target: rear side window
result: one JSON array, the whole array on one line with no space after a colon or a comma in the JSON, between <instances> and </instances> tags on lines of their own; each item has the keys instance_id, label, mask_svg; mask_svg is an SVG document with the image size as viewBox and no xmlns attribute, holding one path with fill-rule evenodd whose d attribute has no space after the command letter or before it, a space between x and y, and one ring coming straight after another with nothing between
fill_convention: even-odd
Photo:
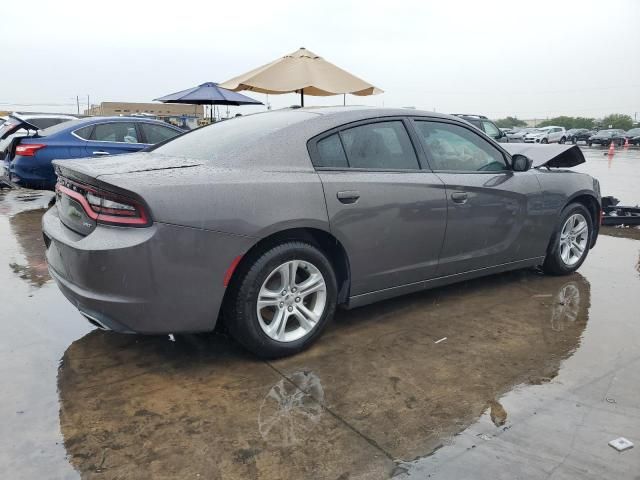
<instances>
[{"instance_id":1,"label":"rear side window","mask_svg":"<svg viewBox=\"0 0 640 480\"><path fill-rule=\"evenodd\" d=\"M96 124L91 138L92 140L108 142L131 143L140 143L134 123L124 122L119 122L115 123Z\"/></svg>"},{"instance_id":2,"label":"rear side window","mask_svg":"<svg viewBox=\"0 0 640 480\"><path fill-rule=\"evenodd\" d=\"M337 132L317 142L316 146L318 155L315 164L316 167L343 168L347 168L348 166L347 159Z\"/></svg>"},{"instance_id":3,"label":"rear side window","mask_svg":"<svg viewBox=\"0 0 640 480\"><path fill-rule=\"evenodd\" d=\"M146 139L146 143L152 144L156 144L172 138L180 134L174 130L170 128L159 125L147 123L142 123L141 126L144 132Z\"/></svg>"},{"instance_id":4,"label":"rear side window","mask_svg":"<svg viewBox=\"0 0 640 480\"><path fill-rule=\"evenodd\" d=\"M414 149L404 125L401 121L387 121L376 123L368 124L347 129L340 133L350 167L353 168L399 170L420 168Z\"/></svg>"},{"instance_id":5,"label":"rear side window","mask_svg":"<svg viewBox=\"0 0 640 480\"><path fill-rule=\"evenodd\" d=\"M87 126L74 131L73 133L78 137L79 137L85 140L89 140L92 132L93 126Z\"/></svg>"}]
</instances>

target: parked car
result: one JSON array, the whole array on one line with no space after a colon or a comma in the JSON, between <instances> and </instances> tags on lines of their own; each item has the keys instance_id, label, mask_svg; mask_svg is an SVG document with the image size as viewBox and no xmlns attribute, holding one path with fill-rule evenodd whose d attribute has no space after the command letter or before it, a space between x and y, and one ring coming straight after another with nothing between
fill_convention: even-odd
<instances>
[{"instance_id":1,"label":"parked car","mask_svg":"<svg viewBox=\"0 0 640 480\"><path fill-rule=\"evenodd\" d=\"M575 144L581 141L588 142L589 138L597 132L587 129L581 128L579 129L572 129L567 132L567 139L570 143Z\"/></svg>"},{"instance_id":2,"label":"parked car","mask_svg":"<svg viewBox=\"0 0 640 480\"><path fill-rule=\"evenodd\" d=\"M242 345L260 356L275 357L299 352L317 339L338 305L352 308L399 295L503 271L540 265L550 275L574 273L596 241L601 200L598 181L585 174L537 167L572 167L585 161L579 148L571 145L548 148L522 144L500 144L458 117L403 109L341 108L287 109L244 116L195 130L147 151L118 158L54 161L58 177L56 204L42 217L49 271L64 294L94 324L104 329L151 334L209 331L215 328L220 312L229 331Z\"/></svg>"},{"instance_id":3,"label":"parked car","mask_svg":"<svg viewBox=\"0 0 640 480\"><path fill-rule=\"evenodd\" d=\"M606 130L601 130L595 134L589 137L587 142L590 147L595 144L598 145L609 146L612 142L614 145L621 146L625 144L626 138L626 133L624 130L616 129L604 129Z\"/></svg>"},{"instance_id":4,"label":"parked car","mask_svg":"<svg viewBox=\"0 0 640 480\"><path fill-rule=\"evenodd\" d=\"M44 129L61 123L76 119L78 118L70 115L54 114L24 114L16 113L6 117L0 124L0 162L4 159L8 148L12 143L14 138L16 138L29 135L29 131L35 132L40 129Z\"/></svg>"},{"instance_id":5,"label":"parked car","mask_svg":"<svg viewBox=\"0 0 640 480\"><path fill-rule=\"evenodd\" d=\"M525 143L540 143L542 144L553 143L565 144L567 137L564 127L551 126L536 128L535 130L527 134L524 138Z\"/></svg>"},{"instance_id":6,"label":"parked car","mask_svg":"<svg viewBox=\"0 0 640 480\"><path fill-rule=\"evenodd\" d=\"M20 186L42 189L53 189L56 183L56 176L51 162L55 159L107 156L136 152L184 133L181 129L162 122L139 118L117 117L92 117L67 122L41 130L33 129L32 134L27 137L16 138L9 147L4 163L10 181Z\"/></svg>"},{"instance_id":7,"label":"parked car","mask_svg":"<svg viewBox=\"0 0 640 480\"><path fill-rule=\"evenodd\" d=\"M490 120L486 116L470 114L453 114L456 116L465 120L495 140L502 143L508 143L509 140L507 134L503 132Z\"/></svg>"},{"instance_id":8,"label":"parked car","mask_svg":"<svg viewBox=\"0 0 640 480\"><path fill-rule=\"evenodd\" d=\"M524 137L529 133L536 130L535 128L514 128L511 134L507 134L509 143L524 143Z\"/></svg>"},{"instance_id":9,"label":"parked car","mask_svg":"<svg viewBox=\"0 0 640 480\"><path fill-rule=\"evenodd\" d=\"M640 145L640 128L632 128L626 132L626 138L630 139L629 140L629 143L633 145Z\"/></svg>"}]
</instances>

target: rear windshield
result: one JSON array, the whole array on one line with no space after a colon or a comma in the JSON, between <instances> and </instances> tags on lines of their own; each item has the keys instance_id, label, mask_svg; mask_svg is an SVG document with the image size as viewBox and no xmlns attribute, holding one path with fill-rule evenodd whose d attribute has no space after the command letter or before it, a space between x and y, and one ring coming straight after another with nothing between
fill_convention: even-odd
<instances>
[{"instance_id":1,"label":"rear windshield","mask_svg":"<svg viewBox=\"0 0 640 480\"><path fill-rule=\"evenodd\" d=\"M81 125L86 123L86 120L69 120L50 127L44 129L39 132L40 136L45 136L54 134L71 127L77 125Z\"/></svg>"},{"instance_id":2,"label":"rear windshield","mask_svg":"<svg viewBox=\"0 0 640 480\"><path fill-rule=\"evenodd\" d=\"M172 140L152 150L165 155L178 156L204 160L213 160L217 157L249 142L255 142L278 130L310 118L316 114L291 110L282 110L255 114L238 117L195 130Z\"/></svg>"}]
</instances>

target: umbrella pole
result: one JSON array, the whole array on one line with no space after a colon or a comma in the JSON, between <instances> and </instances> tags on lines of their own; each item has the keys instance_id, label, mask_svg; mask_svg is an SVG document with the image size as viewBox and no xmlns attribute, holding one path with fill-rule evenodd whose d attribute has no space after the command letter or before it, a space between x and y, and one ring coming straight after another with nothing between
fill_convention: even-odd
<instances>
[{"instance_id":1,"label":"umbrella pole","mask_svg":"<svg viewBox=\"0 0 640 480\"><path fill-rule=\"evenodd\" d=\"M300 92L301 107L304 107L304 89L301 89Z\"/></svg>"}]
</instances>

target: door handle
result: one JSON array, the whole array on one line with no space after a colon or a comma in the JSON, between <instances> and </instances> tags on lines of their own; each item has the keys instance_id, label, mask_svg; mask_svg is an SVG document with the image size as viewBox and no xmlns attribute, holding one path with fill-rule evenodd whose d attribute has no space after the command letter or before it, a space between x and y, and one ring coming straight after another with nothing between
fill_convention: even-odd
<instances>
[{"instance_id":1,"label":"door handle","mask_svg":"<svg viewBox=\"0 0 640 480\"><path fill-rule=\"evenodd\" d=\"M110 155L110 153L105 151L93 151L92 154L95 155L103 156L106 155Z\"/></svg>"},{"instance_id":2,"label":"door handle","mask_svg":"<svg viewBox=\"0 0 640 480\"><path fill-rule=\"evenodd\" d=\"M460 204L463 204L467 202L468 198L468 194L465 192L455 192L451 194L451 198L453 202Z\"/></svg>"},{"instance_id":3,"label":"door handle","mask_svg":"<svg viewBox=\"0 0 640 480\"><path fill-rule=\"evenodd\" d=\"M342 203L347 204L352 204L356 202L360 197L360 193L357 191L339 191L336 195L338 200Z\"/></svg>"}]
</instances>

